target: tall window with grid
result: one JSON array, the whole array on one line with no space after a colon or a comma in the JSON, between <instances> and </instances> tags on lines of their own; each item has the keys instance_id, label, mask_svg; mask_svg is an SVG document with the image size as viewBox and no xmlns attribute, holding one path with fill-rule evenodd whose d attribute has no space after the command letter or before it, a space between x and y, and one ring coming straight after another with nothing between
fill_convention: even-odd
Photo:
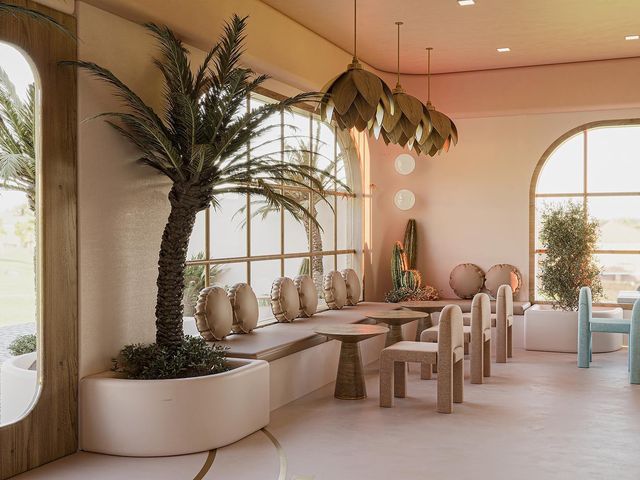
<instances>
[{"instance_id":1,"label":"tall window with grid","mask_svg":"<svg viewBox=\"0 0 640 480\"><path fill-rule=\"evenodd\" d=\"M185 316L192 316L198 293L204 286L215 285L227 288L238 282L248 282L257 294L260 310L260 322L265 323L273 320L270 305L270 291L273 280L280 276L294 277L302 273L311 275L317 285L320 298L322 278L325 272L347 268L357 268L358 243L356 197L352 187L352 178L357 178L349 158L351 148L334 127L323 122L311 111L298 109L275 115L268 119L268 124L274 127L266 130L261 137L250 145L249 154L255 157L276 152L284 162L310 165L329 172L340 181L324 185L327 195L323 199L304 186L282 186L283 192L312 212L320 227L309 220L300 222L287 212L251 195L226 194L216 199L217 203L199 214L189 246L184 298ZM271 100L266 96L252 95L245 108L254 108Z\"/></svg>"},{"instance_id":2,"label":"tall window with grid","mask_svg":"<svg viewBox=\"0 0 640 480\"><path fill-rule=\"evenodd\" d=\"M585 206L588 214L599 221L601 233L600 243L594 255L601 267L605 303L624 303L640 289L640 122L602 122L588 125L564 139L544 160L538 175L533 198L535 210L534 234L535 244L532 256L534 263L537 288L537 267L545 252L541 247L538 237L541 213L548 205L560 205L570 202L579 203ZM535 299L541 302L545 300L535 288Z\"/></svg>"}]
</instances>

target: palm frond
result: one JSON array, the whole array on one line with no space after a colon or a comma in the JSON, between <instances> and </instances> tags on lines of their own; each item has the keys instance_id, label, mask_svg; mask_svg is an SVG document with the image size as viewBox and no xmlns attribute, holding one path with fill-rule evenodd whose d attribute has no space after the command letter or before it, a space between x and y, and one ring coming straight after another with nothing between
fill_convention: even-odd
<instances>
[{"instance_id":1,"label":"palm frond","mask_svg":"<svg viewBox=\"0 0 640 480\"><path fill-rule=\"evenodd\" d=\"M9 14L16 17L21 16L25 16L50 25L61 31L75 40L76 36L63 25L53 18L36 10L31 9L21 6L9 4L0 1L0 14Z\"/></svg>"}]
</instances>

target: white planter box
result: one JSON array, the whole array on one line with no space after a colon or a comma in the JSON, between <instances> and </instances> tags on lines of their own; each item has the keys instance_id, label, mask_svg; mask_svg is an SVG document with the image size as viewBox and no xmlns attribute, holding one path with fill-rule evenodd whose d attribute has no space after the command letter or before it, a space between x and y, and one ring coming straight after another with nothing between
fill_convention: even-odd
<instances>
[{"instance_id":1,"label":"white planter box","mask_svg":"<svg viewBox=\"0 0 640 480\"><path fill-rule=\"evenodd\" d=\"M38 385L37 370L29 370L37 359L37 353L34 352L10 358L3 363L0 372L0 424L4 425L16 422L27 414L37 398L38 390Z\"/></svg>"},{"instance_id":2,"label":"white planter box","mask_svg":"<svg viewBox=\"0 0 640 480\"><path fill-rule=\"evenodd\" d=\"M80 383L80 448L87 451L124 456L165 456L195 453L217 448L233 443L269 424L269 366L267 362L258 360L228 359L229 364L234 369L220 374L193 378L169 380L131 380L116 378L111 371L83 378Z\"/></svg>"},{"instance_id":3,"label":"white planter box","mask_svg":"<svg viewBox=\"0 0 640 480\"><path fill-rule=\"evenodd\" d=\"M577 353L578 320L578 312L554 310L548 305L535 305L525 311L525 349L530 350L554 352ZM615 351L621 348L623 340L623 334L593 333L593 353L599 353ZM619 308L594 307L593 316L599 318L622 318L623 310Z\"/></svg>"}]
</instances>

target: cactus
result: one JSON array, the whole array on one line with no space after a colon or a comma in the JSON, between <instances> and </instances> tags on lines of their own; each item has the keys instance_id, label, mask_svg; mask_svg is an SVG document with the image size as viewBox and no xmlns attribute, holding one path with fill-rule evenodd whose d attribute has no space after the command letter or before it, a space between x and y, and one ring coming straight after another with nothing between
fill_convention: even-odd
<instances>
[{"instance_id":1,"label":"cactus","mask_svg":"<svg viewBox=\"0 0 640 480\"><path fill-rule=\"evenodd\" d=\"M417 266L417 236L416 223L415 219L410 219L406 226L404 237L403 245L406 261L406 270L415 270Z\"/></svg>"},{"instance_id":2,"label":"cactus","mask_svg":"<svg viewBox=\"0 0 640 480\"><path fill-rule=\"evenodd\" d=\"M412 290L416 290L422 287L422 278L420 272L416 270L407 270L403 272L403 286Z\"/></svg>"},{"instance_id":3,"label":"cactus","mask_svg":"<svg viewBox=\"0 0 640 480\"><path fill-rule=\"evenodd\" d=\"M391 268L392 284L394 289L400 289L403 285L403 272L405 269L405 258L403 248L401 242L396 241L394 245L391 260Z\"/></svg>"}]
</instances>

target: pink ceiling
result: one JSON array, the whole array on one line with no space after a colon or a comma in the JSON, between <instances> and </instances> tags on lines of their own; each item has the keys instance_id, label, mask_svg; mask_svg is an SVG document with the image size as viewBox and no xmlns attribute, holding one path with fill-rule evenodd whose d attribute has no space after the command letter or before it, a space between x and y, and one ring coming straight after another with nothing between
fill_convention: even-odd
<instances>
[{"instance_id":1,"label":"pink ceiling","mask_svg":"<svg viewBox=\"0 0 640 480\"><path fill-rule=\"evenodd\" d=\"M403 21L401 48L401 70L405 73L424 73L426 69L425 46L434 46L433 70L436 73L477 70L584 61L640 56L640 41L625 41L625 35L640 34L640 0L476 0L476 6L460 7L455 0L358 0L358 52L360 59L378 69L388 71L396 71L396 38L395 21ZM262 1L333 43L350 52L353 44L353 0L263 0ZM511 47L511 53L501 54L495 50L500 47Z\"/></svg>"}]
</instances>

